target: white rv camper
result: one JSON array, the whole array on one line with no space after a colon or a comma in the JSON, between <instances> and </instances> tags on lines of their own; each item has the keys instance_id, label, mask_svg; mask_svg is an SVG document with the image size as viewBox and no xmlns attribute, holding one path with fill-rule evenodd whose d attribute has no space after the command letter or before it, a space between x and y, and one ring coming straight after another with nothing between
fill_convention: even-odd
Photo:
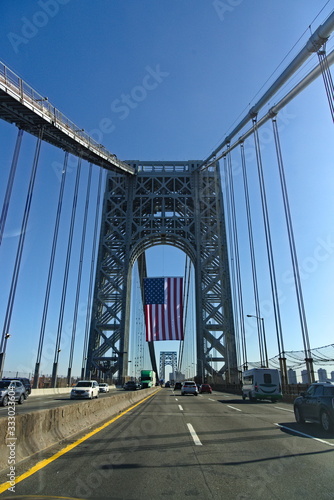
<instances>
[{"instance_id":1,"label":"white rv camper","mask_svg":"<svg viewBox=\"0 0 334 500\"><path fill-rule=\"evenodd\" d=\"M255 368L243 372L242 381L243 384L242 389L242 398L245 400L248 396L251 401L254 401L260 399L268 399L274 402L275 401L282 399L282 392L281 387L280 374L277 369L261 368Z\"/></svg>"}]
</instances>

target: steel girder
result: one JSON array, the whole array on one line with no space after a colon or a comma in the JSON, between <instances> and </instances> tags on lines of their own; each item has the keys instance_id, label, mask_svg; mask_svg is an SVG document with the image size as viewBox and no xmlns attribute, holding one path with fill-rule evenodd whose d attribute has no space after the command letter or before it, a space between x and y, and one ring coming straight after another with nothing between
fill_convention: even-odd
<instances>
[{"instance_id":1,"label":"steel girder","mask_svg":"<svg viewBox=\"0 0 334 500\"><path fill-rule=\"evenodd\" d=\"M167 351L163 351L161 352L160 353L160 363L159 374L160 380L165 380L165 367L169 365L172 366L172 371L173 375L176 371L177 367L177 352Z\"/></svg>"},{"instance_id":2,"label":"steel girder","mask_svg":"<svg viewBox=\"0 0 334 500\"><path fill-rule=\"evenodd\" d=\"M171 162L150 162L130 161L136 172L134 176L110 172L107 181L103 210L92 319L87 360L87 373L106 366L110 374L119 373L120 379L126 375L128 357L131 275L134 262L151 246L161 244L170 244L182 250L190 257L195 270L197 374L200 378L204 371L214 373L210 360L214 348L215 359L221 362L220 373L225 373L230 380L237 381L237 362L224 216L219 167L218 163L204 171L199 170L200 161Z\"/></svg>"}]
</instances>

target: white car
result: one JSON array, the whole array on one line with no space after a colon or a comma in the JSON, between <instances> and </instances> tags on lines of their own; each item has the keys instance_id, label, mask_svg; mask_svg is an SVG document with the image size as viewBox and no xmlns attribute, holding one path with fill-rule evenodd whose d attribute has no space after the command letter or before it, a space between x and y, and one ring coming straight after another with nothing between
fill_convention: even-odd
<instances>
[{"instance_id":1,"label":"white car","mask_svg":"<svg viewBox=\"0 0 334 500\"><path fill-rule=\"evenodd\" d=\"M182 396L186 394L194 394L196 397L198 394L198 388L195 382L193 381L184 381L181 388L181 394Z\"/></svg>"},{"instance_id":2,"label":"white car","mask_svg":"<svg viewBox=\"0 0 334 500\"><path fill-rule=\"evenodd\" d=\"M82 398L89 399L98 398L99 396L99 385L97 381L87 380L82 380L77 382L76 386L72 388L70 396L70 399L75 399Z\"/></svg>"},{"instance_id":3,"label":"white car","mask_svg":"<svg viewBox=\"0 0 334 500\"><path fill-rule=\"evenodd\" d=\"M99 392L103 392L105 393L109 392L109 385L106 383L99 383Z\"/></svg>"}]
</instances>

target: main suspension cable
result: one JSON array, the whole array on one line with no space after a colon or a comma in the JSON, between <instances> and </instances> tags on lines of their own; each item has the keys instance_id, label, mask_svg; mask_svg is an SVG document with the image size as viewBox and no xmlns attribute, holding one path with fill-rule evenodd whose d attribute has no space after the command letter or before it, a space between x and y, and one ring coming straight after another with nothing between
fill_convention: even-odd
<instances>
[{"instance_id":1,"label":"main suspension cable","mask_svg":"<svg viewBox=\"0 0 334 500\"><path fill-rule=\"evenodd\" d=\"M0 219L0 245L1 245L8 212L12 191L16 170L20 151L23 134L23 130L18 128L18 133L13 156L10 172L7 185L6 191L3 204L3 207Z\"/></svg>"}]
</instances>

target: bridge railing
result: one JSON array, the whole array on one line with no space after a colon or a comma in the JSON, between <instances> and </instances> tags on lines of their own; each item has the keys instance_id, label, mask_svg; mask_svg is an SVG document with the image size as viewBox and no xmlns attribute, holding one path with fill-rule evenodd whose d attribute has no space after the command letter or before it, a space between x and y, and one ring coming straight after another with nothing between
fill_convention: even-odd
<instances>
[{"instance_id":1,"label":"bridge railing","mask_svg":"<svg viewBox=\"0 0 334 500\"><path fill-rule=\"evenodd\" d=\"M0 81L5 87L6 92L53 125L55 125L67 133L67 135L72 136L84 146L88 148L120 168L124 170L125 164L117 159L116 155L109 152L103 145L98 143L87 134L84 130L80 128L70 120L60 111L48 101L48 98L40 94L24 81L4 64L0 60ZM132 170L131 167L126 166L128 171Z\"/></svg>"}]
</instances>

